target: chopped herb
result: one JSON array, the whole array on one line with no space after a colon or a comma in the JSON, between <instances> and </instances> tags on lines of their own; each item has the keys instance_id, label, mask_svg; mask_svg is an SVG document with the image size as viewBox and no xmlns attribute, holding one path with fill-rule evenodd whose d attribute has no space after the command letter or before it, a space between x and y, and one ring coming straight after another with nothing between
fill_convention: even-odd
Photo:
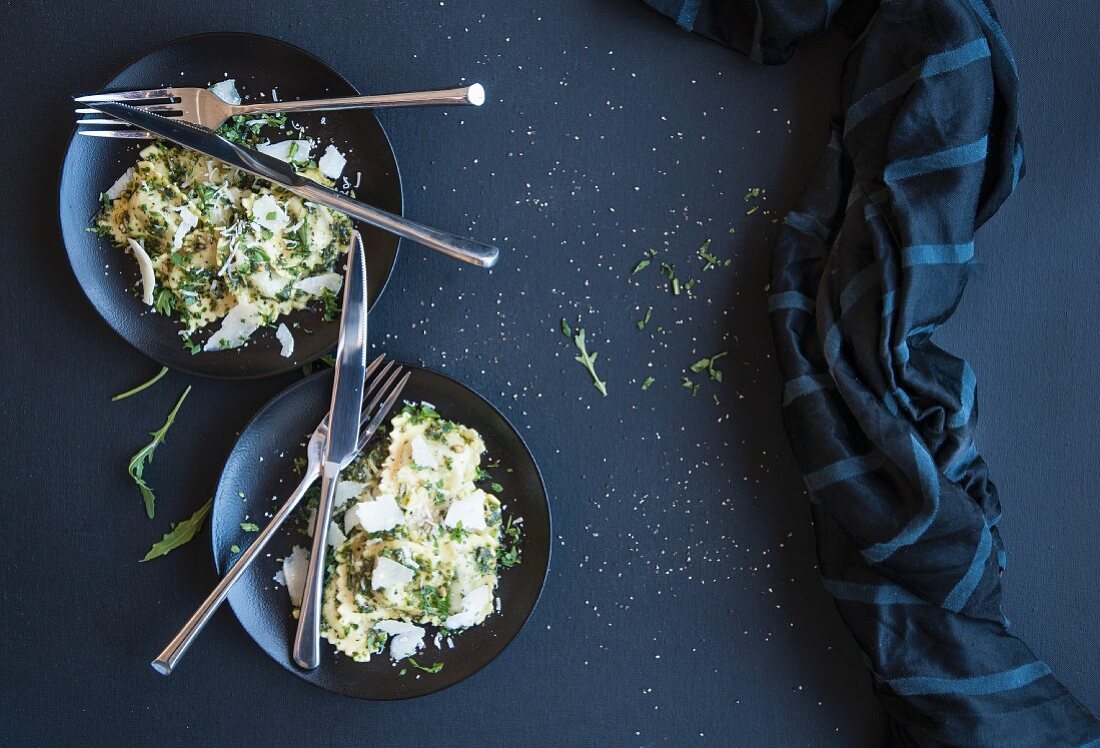
<instances>
[{"instance_id":1,"label":"chopped herb","mask_svg":"<svg viewBox=\"0 0 1100 748\"><path fill-rule=\"evenodd\" d=\"M691 365L690 370L694 373L698 373L706 371L710 379L718 382L722 382L722 372L715 367L715 361L729 354L725 350L708 358L704 358L697 361Z\"/></svg>"},{"instance_id":2,"label":"chopped herb","mask_svg":"<svg viewBox=\"0 0 1100 748\"><path fill-rule=\"evenodd\" d=\"M276 215L277 215L275 211L270 211L266 216L266 220L269 221L273 221L276 219ZM293 153L293 149L292 147L292 151ZM297 144L292 144L295 145Z\"/></svg>"},{"instance_id":3,"label":"chopped herb","mask_svg":"<svg viewBox=\"0 0 1100 748\"><path fill-rule=\"evenodd\" d=\"M644 380L640 388L644 391L648 390L653 384L654 384L655 380L651 375Z\"/></svg>"},{"instance_id":4,"label":"chopped herb","mask_svg":"<svg viewBox=\"0 0 1100 748\"><path fill-rule=\"evenodd\" d=\"M643 270L651 264L651 260L647 258L642 258L644 259L638 261L634 267L631 272L632 275L637 273Z\"/></svg>"},{"instance_id":5,"label":"chopped herb","mask_svg":"<svg viewBox=\"0 0 1100 748\"><path fill-rule=\"evenodd\" d=\"M600 380L595 370L595 363L598 355L596 352L588 353L585 342L585 329L579 328L573 338L574 344L581 353L574 359L585 367L591 376L595 387L605 398L607 394L606 384Z\"/></svg>"},{"instance_id":6,"label":"chopped herb","mask_svg":"<svg viewBox=\"0 0 1100 748\"><path fill-rule=\"evenodd\" d=\"M169 316L171 312L175 307L175 299L171 291L165 287L157 290L154 306L156 312L165 316Z\"/></svg>"},{"instance_id":7,"label":"chopped herb","mask_svg":"<svg viewBox=\"0 0 1100 748\"><path fill-rule=\"evenodd\" d=\"M572 330L569 324L564 317L561 320L561 330L563 334L567 337L572 337Z\"/></svg>"},{"instance_id":8,"label":"chopped herb","mask_svg":"<svg viewBox=\"0 0 1100 748\"><path fill-rule=\"evenodd\" d=\"M671 288L673 295L680 295L681 289L679 279L675 278L671 278Z\"/></svg>"},{"instance_id":9,"label":"chopped herb","mask_svg":"<svg viewBox=\"0 0 1100 748\"><path fill-rule=\"evenodd\" d=\"M682 387L691 390L693 395L698 394L699 389L699 385L691 381L688 377L684 376L682 379Z\"/></svg>"},{"instance_id":10,"label":"chopped herb","mask_svg":"<svg viewBox=\"0 0 1100 748\"><path fill-rule=\"evenodd\" d=\"M164 535L162 539L153 545L150 550L141 561L145 562L164 555L190 541L201 527L203 521L210 511L213 499L211 498L204 504L189 518L174 525L172 529Z\"/></svg>"},{"instance_id":11,"label":"chopped herb","mask_svg":"<svg viewBox=\"0 0 1100 748\"><path fill-rule=\"evenodd\" d=\"M746 215L752 215L758 211L760 206L756 205L751 208L747 211L746 210Z\"/></svg>"},{"instance_id":12,"label":"chopped herb","mask_svg":"<svg viewBox=\"0 0 1100 748\"><path fill-rule=\"evenodd\" d=\"M128 472L141 491L148 518L154 518L155 497L152 490L143 479L143 471L146 464L151 463L155 449L163 441L168 430L174 421L183 402L191 390L189 385L185 390L168 416L163 426L156 431L149 433L154 438L131 458L128 468Z\"/></svg>"},{"instance_id":13,"label":"chopped herb","mask_svg":"<svg viewBox=\"0 0 1100 748\"><path fill-rule=\"evenodd\" d=\"M247 532L259 532L260 529L259 526L254 523L248 522L241 522L240 525L241 529Z\"/></svg>"},{"instance_id":14,"label":"chopped herb","mask_svg":"<svg viewBox=\"0 0 1100 748\"><path fill-rule=\"evenodd\" d=\"M498 494L503 493L504 490L502 485L498 483L494 482L490 484L490 487L493 492Z\"/></svg>"},{"instance_id":15,"label":"chopped herb","mask_svg":"<svg viewBox=\"0 0 1100 748\"><path fill-rule=\"evenodd\" d=\"M110 401L115 402L124 399L140 392L151 386L161 379L168 371L168 367L164 366L160 371L150 379L143 383L127 391L112 397Z\"/></svg>"},{"instance_id":16,"label":"chopped herb","mask_svg":"<svg viewBox=\"0 0 1100 748\"><path fill-rule=\"evenodd\" d=\"M414 667L426 673L433 674L440 672L443 668L444 664L443 662L436 662L429 667L423 666L416 662L416 660L410 657L407 661Z\"/></svg>"},{"instance_id":17,"label":"chopped herb","mask_svg":"<svg viewBox=\"0 0 1100 748\"><path fill-rule=\"evenodd\" d=\"M231 545L230 549L231 553L236 554L240 552L240 547L234 544L235 545Z\"/></svg>"},{"instance_id":18,"label":"chopped herb","mask_svg":"<svg viewBox=\"0 0 1100 748\"><path fill-rule=\"evenodd\" d=\"M653 308L649 306L642 319L635 324L639 330L643 330L650 320L652 315Z\"/></svg>"}]
</instances>

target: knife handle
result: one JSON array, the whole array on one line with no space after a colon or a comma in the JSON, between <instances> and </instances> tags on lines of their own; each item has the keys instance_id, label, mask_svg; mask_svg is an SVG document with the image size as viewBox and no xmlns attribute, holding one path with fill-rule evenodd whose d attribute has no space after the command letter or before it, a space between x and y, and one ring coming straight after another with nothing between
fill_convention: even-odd
<instances>
[{"instance_id":1,"label":"knife handle","mask_svg":"<svg viewBox=\"0 0 1100 748\"><path fill-rule=\"evenodd\" d=\"M341 212L399 236L467 263L489 269L496 264L500 253L497 247L428 227L405 218L355 200L341 193L314 183L286 187L304 199L309 200Z\"/></svg>"},{"instance_id":2,"label":"knife handle","mask_svg":"<svg viewBox=\"0 0 1100 748\"><path fill-rule=\"evenodd\" d=\"M322 470L320 502L317 508L311 554L298 620L298 625L293 645L292 657L299 666L308 670L315 669L320 663L320 626L322 614L322 595L328 542L327 537L333 511L333 504L340 471L339 463L326 462Z\"/></svg>"}]
</instances>

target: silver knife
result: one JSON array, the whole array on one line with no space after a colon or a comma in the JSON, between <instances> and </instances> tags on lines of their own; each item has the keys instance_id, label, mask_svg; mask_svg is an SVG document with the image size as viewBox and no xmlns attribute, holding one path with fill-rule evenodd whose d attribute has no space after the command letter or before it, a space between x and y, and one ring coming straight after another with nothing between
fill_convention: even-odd
<instances>
[{"instance_id":1,"label":"silver knife","mask_svg":"<svg viewBox=\"0 0 1100 748\"><path fill-rule=\"evenodd\" d=\"M320 662L320 629L323 583L329 526L333 511L334 498L340 472L357 453L366 364L367 322L366 269L361 243L357 232L349 251L337 356L329 416L329 428L322 465L320 501L317 508L309 568L305 584L292 655L298 665L306 669L316 668Z\"/></svg>"},{"instance_id":2,"label":"silver knife","mask_svg":"<svg viewBox=\"0 0 1100 748\"><path fill-rule=\"evenodd\" d=\"M500 253L496 247L425 226L350 198L337 191L322 186L298 174L287 164L272 156L233 143L219 136L213 131L177 118L170 119L146 110L115 102L96 102L88 104L98 110L169 140L280 185L303 198L328 207L452 257L485 268L494 266Z\"/></svg>"}]
</instances>

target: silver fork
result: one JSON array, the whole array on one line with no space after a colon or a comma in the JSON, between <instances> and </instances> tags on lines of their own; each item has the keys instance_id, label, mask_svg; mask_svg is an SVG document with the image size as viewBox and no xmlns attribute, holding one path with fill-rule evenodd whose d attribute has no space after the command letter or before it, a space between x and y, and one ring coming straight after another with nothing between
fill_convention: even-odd
<instances>
[{"instance_id":1,"label":"silver fork","mask_svg":"<svg viewBox=\"0 0 1100 748\"><path fill-rule=\"evenodd\" d=\"M431 91L307 100L269 102L235 105L226 102L207 89L194 87L174 87L90 95L74 98L76 102L87 103L115 101L125 103L172 118L177 118L215 130L229 118L238 115L340 110L366 108L385 108L406 106L467 105L479 106L485 102L485 92L481 85L476 83L466 87ZM113 130L81 131L81 134L108 137L151 139L152 135L145 130ZM78 120L77 125L125 125L119 119L98 117ZM78 115L102 113L90 108L77 108L74 112Z\"/></svg>"},{"instance_id":2,"label":"silver fork","mask_svg":"<svg viewBox=\"0 0 1100 748\"><path fill-rule=\"evenodd\" d=\"M323 448L328 432L327 413L313 433L307 445L307 464L300 483L264 529L241 555L206 599L184 625L179 632L151 664L156 671L164 675L169 675L179 660L208 622L217 608L225 599L232 588L297 506L308 489L320 477ZM370 380L363 399L370 402L363 408L361 420L362 428L356 447L356 452L361 452L382 423L402 392L411 374L392 361L386 363L375 377L373 373L381 366L384 355L380 355L367 367L366 377Z\"/></svg>"}]
</instances>

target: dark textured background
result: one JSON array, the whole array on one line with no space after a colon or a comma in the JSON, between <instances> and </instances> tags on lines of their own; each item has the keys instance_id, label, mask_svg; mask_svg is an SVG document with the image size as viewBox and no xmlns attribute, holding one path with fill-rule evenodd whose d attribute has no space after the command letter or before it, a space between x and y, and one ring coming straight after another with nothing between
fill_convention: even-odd
<instances>
[{"instance_id":1,"label":"dark textured background","mask_svg":"<svg viewBox=\"0 0 1100 748\"><path fill-rule=\"evenodd\" d=\"M764 68L686 33L633 0L258 3L247 0L174 4L77 0L69 3L3 2L0 83L8 138L0 184L5 408L0 643L5 743L289 744L322 724L335 739L375 742L656 745L717 744L861 745L877 741L880 719L856 650L817 581L806 499L781 429L765 302L772 218L782 216L824 144L846 39L836 32L806 44L784 68ZM67 94L91 90L135 56L166 39L213 29L273 34L322 56L363 90L383 92L483 81L491 98L482 110L382 112L405 181L408 216L500 242L504 259L492 274L465 269L409 245L372 320L373 341L395 357L427 363L472 384L514 420L545 471L555 517L555 554L543 599L524 632L493 665L451 690L410 703L376 704L348 701L311 687L274 666L223 610L170 680L154 674L147 663L215 582L207 536L161 560L135 563L171 520L185 517L211 494L226 453L251 414L297 375L250 383L220 383L171 375L143 396L112 405L107 398L157 370L104 326L76 286L55 229L56 178L69 130ZM997 4L1022 70L1028 173L1017 194L977 238L983 272L939 342L970 357L979 376L983 449L1004 498L1009 618L1086 706L1100 711L1100 600L1092 566L1100 522L1093 498L1099 437L1095 380L1100 258L1098 5L1079 0L1050 9L1022 0ZM159 492L157 520L146 520L125 463L189 382L196 387L147 476ZM583 321L610 388L605 400L591 387L556 327L562 315ZM670 296L653 269L630 278L629 269L649 246L699 281L694 299ZM678 385L683 368L699 357L725 349L725 381L693 396ZM701 275L694 250L707 237L732 266ZM748 217L742 195L750 185L768 188L761 212ZM647 306L655 307L650 330L633 328Z\"/></svg>"}]
</instances>

